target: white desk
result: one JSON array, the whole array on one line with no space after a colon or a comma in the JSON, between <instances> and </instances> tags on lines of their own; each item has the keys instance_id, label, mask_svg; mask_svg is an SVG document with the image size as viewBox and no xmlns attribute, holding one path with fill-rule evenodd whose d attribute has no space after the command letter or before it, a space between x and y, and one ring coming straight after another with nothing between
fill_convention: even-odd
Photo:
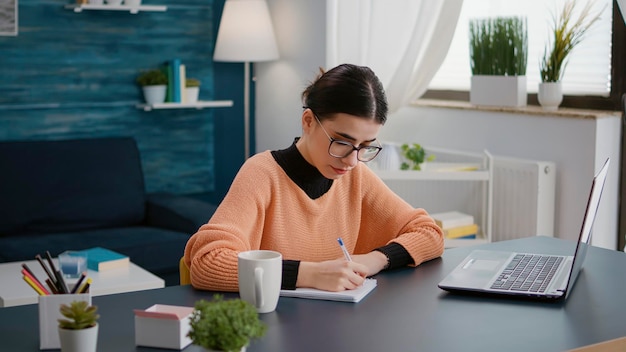
<instances>
[{"instance_id":1,"label":"white desk","mask_svg":"<svg viewBox=\"0 0 626 352\"><path fill-rule=\"evenodd\" d=\"M87 277L92 278L92 283L90 287L91 296L97 296L136 291L160 288L165 287L164 280L136 265L131 262L127 268L113 269L101 272L88 270ZM0 264L0 307L6 307L30 304L34 304L38 302L38 295L22 278L22 263L26 263L40 281L44 281L47 277L43 269L36 260L29 261L5 263ZM66 279L68 286L72 286L78 280L74 279ZM54 263L58 266L58 261L54 257Z\"/></svg>"}]
</instances>

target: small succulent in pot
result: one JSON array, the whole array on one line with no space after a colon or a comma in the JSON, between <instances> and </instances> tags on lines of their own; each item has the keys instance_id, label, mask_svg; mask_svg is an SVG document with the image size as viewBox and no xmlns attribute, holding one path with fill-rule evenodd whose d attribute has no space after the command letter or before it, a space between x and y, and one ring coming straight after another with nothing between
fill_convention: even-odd
<instances>
[{"instance_id":1,"label":"small succulent in pot","mask_svg":"<svg viewBox=\"0 0 626 352\"><path fill-rule=\"evenodd\" d=\"M97 306L93 305L89 305L87 301L72 301L69 306L65 304L61 304L60 309L61 314L68 319L58 319L59 327L63 329L76 330L86 329L95 326L99 317L97 313Z\"/></svg>"}]
</instances>

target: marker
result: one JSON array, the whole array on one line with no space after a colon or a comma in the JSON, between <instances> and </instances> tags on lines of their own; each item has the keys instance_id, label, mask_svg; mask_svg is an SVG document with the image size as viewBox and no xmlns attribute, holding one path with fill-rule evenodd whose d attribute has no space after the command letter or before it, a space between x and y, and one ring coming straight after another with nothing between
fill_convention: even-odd
<instances>
[{"instance_id":1,"label":"marker","mask_svg":"<svg viewBox=\"0 0 626 352\"><path fill-rule=\"evenodd\" d=\"M352 260L349 253L348 252L344 244L342 239L340 238L337 239L337 240L342 250L347 261L352 261Z\"/></svg>"}]
</instances>

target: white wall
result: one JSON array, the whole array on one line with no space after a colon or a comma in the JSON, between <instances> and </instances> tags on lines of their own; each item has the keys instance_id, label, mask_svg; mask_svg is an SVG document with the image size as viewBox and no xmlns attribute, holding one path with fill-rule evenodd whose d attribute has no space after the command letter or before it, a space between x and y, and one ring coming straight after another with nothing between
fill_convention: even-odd
<instances>
[{"instance_id":1,"label":"white wall","mask_svg":"<svg viewBox=\"0 0 626 352\"><path fill-rule=\"evenodd\" d=\"M301 135L301 115L302 111L301 94L310 81L314 79L325 62L326 18L326 1L288 0L267 0L270 10L279 47L280 59L272 62L255 64L256 84L256 152L287 148L293 142L293 138Z\"/></svg>"}]
</instances>

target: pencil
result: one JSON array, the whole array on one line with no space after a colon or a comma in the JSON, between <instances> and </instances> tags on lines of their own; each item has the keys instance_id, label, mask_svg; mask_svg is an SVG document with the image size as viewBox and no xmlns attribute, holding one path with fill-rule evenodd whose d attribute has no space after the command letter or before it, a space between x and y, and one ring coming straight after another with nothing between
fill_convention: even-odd
<instances>
[{"instance_id":1,"label":"pencil","mask_svg":"<svg viewBox=\"0 0 626 352\"><path fill-rule=\"evenodd\" d=\"M37 261L38 261L40 265L44 270L46 274L49 278L52 283L56 286L57 285L55 276L48 268L44 262L41 256L42 255L37 254L35 257Z\"/></svg>"},{"instance_id":2,"label":"pencil","mask_svg":"<svg viewBox=\"0 0 626 352\"><path fill-rule=\"evenodd\" d=\"M87 293L89 292L90 284L92 283L92 279L90 278L89 278L85 281L87 282L83 285L78 293L82 294L83 293Z\"/></svg>"},{"instance_id":3,"label":"pencil","mask_svg":"<svg viewBox=\"0 0 626 352\"><path fill-rule=\"evenodd\" d=\"M86 276L86 272L82 272L81 275L76 283L72 289L70 293L73 294L77 293L78 291L78 289L82 282L85 278Z\"/></svg>"},{"instance_id":4,"label":"pencil","mask_svg":"<svg viewBox=\"0 0 626 352\"><path fill-rule=\"evenodd\" d=\"M21 271L24 277L27 277L33 284L39 288L39 290L47 295L51 294L50 293L41 283L38 279L30 274L27 270L23 269Z\"/></svg>"},{"instance_id":5,"label":"pencil","mask_svg":"<svg viewBox=\"0 0 626 352\"><path fill-rule=\"evenodd\" d=\"M23 277L22 275L23 280L37 292L40 296L43 296L48 295L38 287L29 277L24 275Z\"/></svg>"},{"instance_id":6,"label":"pencil","mask_svg":"<svg viewBox=\"0 0 626 352\"><path fill-rule=\"evenodd\" d=\"M48 277L45 281L48 286L53 294L58 294L59 292L57 288Z\"/></svg>"},{"instance_id":7,"label":"pencil","mask_svg":"<svg viewBox=\"0 0 626 352\"><path fill-rule=\"evenodd\" d=\"M61 273L56 267L53 262L52 257L49 251L45 252L47 260L53 273L56 278L56 283L60 293L69 293L69 291Z\"/></svg>"}]
</instances>

